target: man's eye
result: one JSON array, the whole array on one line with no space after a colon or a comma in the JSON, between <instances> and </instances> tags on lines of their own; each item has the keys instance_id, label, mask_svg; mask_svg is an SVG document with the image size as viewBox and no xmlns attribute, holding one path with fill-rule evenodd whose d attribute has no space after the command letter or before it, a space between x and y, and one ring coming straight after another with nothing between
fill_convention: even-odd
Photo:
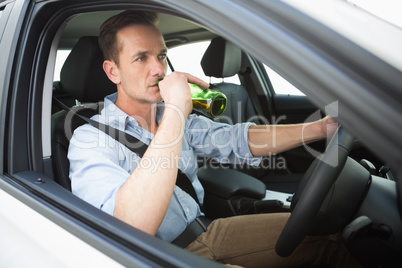
<instances>
[{"instance_id":1,"label":"man's eye","mask_svg":"<svg viewBox=\"0 0 402 268\"><path fill-rule=\"evenodd\" d=\"M168 56L165 54L161 54L163 55L159 55L159 56L160 59L164 59Z\"/></svg>"},{"instance_id":2,"label":"man's eye","mask_svg":"<svg viewBox=\"0 0 402 268\"><path fill-rule=\"evenodd\" d=\"M144 61L145 59L145 57L140 57L135 60L137 61Z\"/></svg>"}]
</instances>

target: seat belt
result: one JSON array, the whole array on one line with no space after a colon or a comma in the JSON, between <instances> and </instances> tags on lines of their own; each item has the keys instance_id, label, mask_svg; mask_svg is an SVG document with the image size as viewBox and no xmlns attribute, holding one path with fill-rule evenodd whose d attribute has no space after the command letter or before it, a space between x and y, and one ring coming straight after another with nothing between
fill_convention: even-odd
<instances>
[{"instance_id":1,"label":"seat belt","mask_svg":"<svg viewBox=\"0 0 402 268\"><path fill-rule=\"evenodd\" d=\"M86 117L79 114L67 106L58 99L54 98L60 105L66 111L74 113L77 116L94 127L104 132L114 139L122 144L136 154L141 158L142 158L148 147L145 143L125 132ZM194 188L191 182L187 176L178 168L178 172L176 180L176 185L192 197L201 208L199 200L197 196Z\"/></svg>"}]
</instances>

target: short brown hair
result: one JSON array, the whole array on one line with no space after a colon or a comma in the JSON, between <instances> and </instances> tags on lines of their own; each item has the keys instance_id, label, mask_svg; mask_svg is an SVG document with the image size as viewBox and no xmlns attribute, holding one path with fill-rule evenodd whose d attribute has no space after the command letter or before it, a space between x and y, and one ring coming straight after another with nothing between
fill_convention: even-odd
<instances>
[{"instance_id":1,"label":"short brown hair","mask_svg":"<svg viewBox=\"0 0 402 268\"><path fill-rule=\"evenodd\" d=\"M118 47L117 38L117 32L122 29L128 26L135 25L156 26L158 22L158 18L157 13L153 12L142 11L132 10L127 10L112 17L105 21L100 28L99 37L99 45L103 54L104 60L113 60L118 66L119 62L118 57L121 48Z\"/></svg>"}]
</instances>

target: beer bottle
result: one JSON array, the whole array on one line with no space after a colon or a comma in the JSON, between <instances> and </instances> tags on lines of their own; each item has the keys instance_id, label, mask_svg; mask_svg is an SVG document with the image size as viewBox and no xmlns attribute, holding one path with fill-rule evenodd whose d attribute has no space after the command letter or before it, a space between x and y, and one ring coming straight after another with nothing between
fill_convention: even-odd
<instances>
[{"instance_id":1,"label":"beer bottle","mask_svg":"<svg viewBox=\"0 0 402 268\"><path fill-rule=\"evenodd\" d=\"M227 99L225 95L218 91L210 89L204 88L196 84L188 83L190 87L191 91L191 96L193 105L193 109L198 111L210 117L215 117L221 115L225 111L227 103ZM159 83L161 79L160 79L156 82Z\"/></svg>"}]
</instances>

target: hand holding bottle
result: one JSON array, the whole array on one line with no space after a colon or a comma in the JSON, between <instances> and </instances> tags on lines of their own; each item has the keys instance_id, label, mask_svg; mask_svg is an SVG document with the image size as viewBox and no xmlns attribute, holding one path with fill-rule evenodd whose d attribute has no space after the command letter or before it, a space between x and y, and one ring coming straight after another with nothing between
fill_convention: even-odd
<instances>
[{"instance_id":1,"label":"hand holding bottle","mask_svg":"<svg viewBox=\"0 0 402 268\"><path fill-rule=\"evenodd\" d=\"M160 89L160 93L166 105L171 105L176 108L182 111L185 118L191 113L192 107L191 97L188 84L188 77L186 73L175 72L163 78L163 80L159 79L157 83Z\"/></svg>"}]
</instances>

